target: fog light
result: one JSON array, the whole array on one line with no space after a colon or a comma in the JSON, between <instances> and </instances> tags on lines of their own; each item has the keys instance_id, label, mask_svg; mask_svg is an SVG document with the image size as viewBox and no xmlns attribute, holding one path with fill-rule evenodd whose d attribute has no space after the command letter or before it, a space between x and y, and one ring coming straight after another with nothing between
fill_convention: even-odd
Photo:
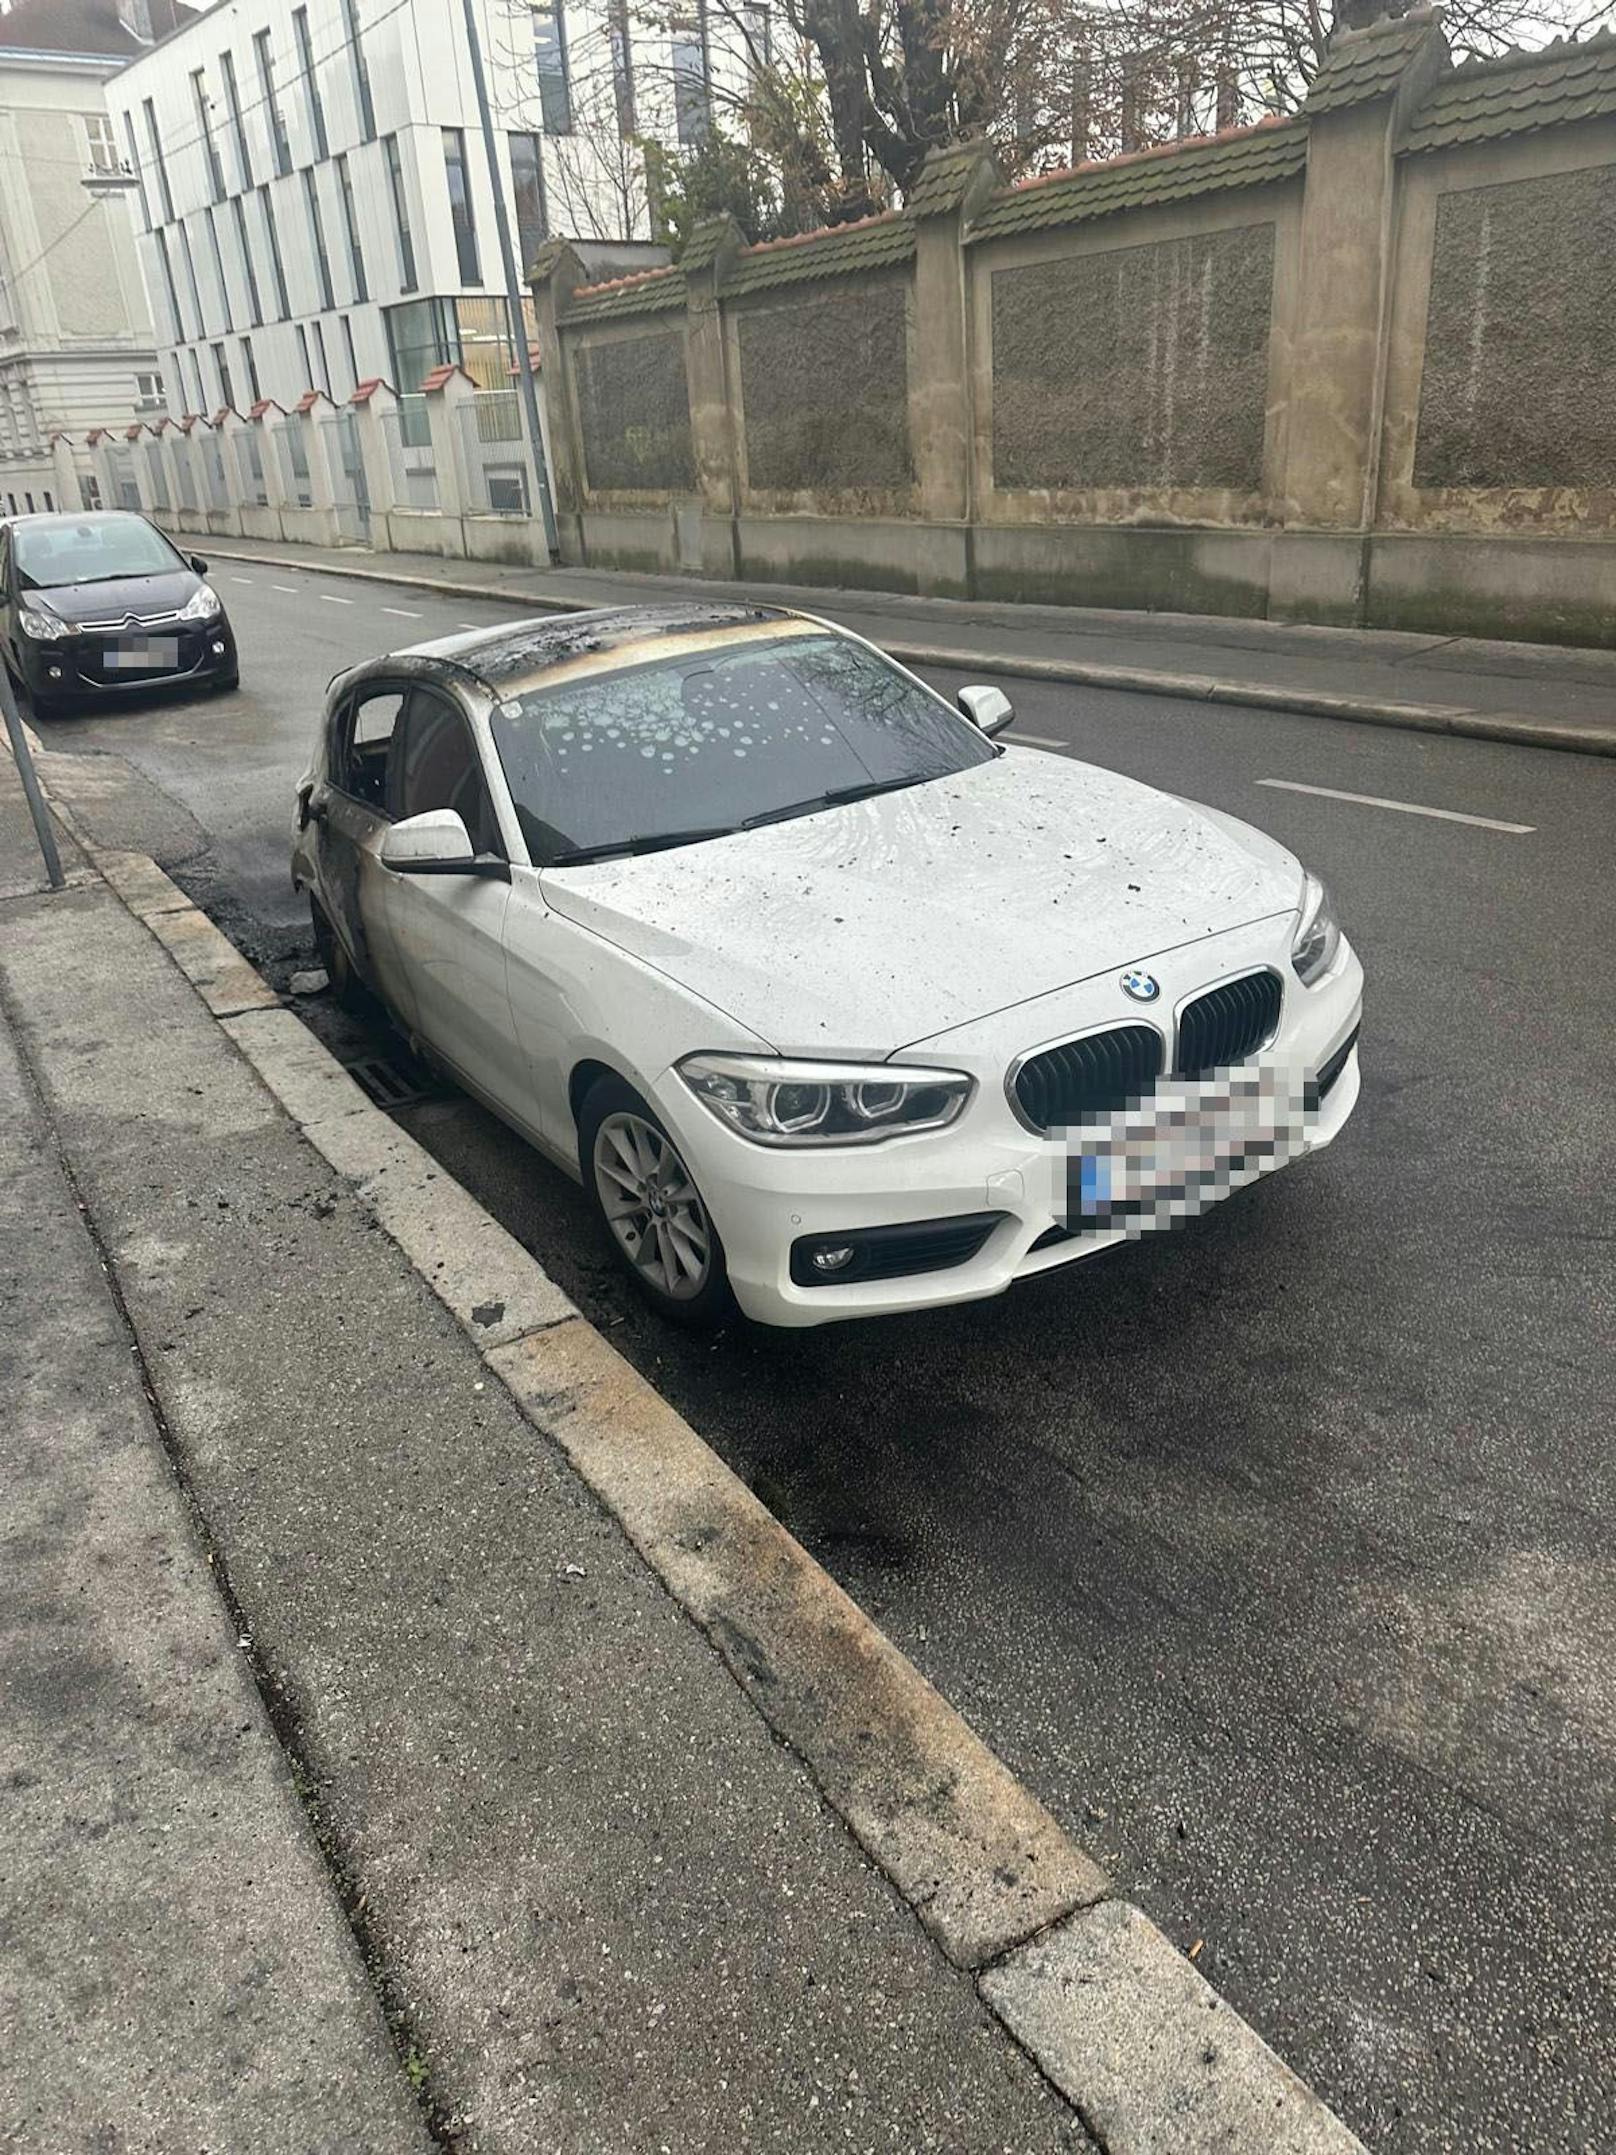
<instances>
[{"instance_id":1,"label":"fog light","mask_svg":"<svg viewBox=\"0 0 1616 2155\"><path fill-rule=\"evenodd\" d=\"M220 657L224 655L226 647L224 641L216 638L211 645L213 656Z\"/></svg>"},{"instance_id":2,"label":"fog light","mask_svg":"<svg viewBox=\"0 0 1616 2155\"><path fill-rule=\"evenodd\" d=\"M47 668L47 677L54 682L60 682L63 678L63 671L60 666L52 665Z\"/></svg>"},{"instance_id":3,"label":"fog light","mask_svg":"<svg viewBox=\"0 0 1616 2155\"><path fill-rule=\"evenodd\" d=\"M812 1252L810 1262L816 1272L824 1274L839 1272L851 1263L856 1253L853 1245L827 1245L817 1248Z\"/></svg>"}]
</instances>

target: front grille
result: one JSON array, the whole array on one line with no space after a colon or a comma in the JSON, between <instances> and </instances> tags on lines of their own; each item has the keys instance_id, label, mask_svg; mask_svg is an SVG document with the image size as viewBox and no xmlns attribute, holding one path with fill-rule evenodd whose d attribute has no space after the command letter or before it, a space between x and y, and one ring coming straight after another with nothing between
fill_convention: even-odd
<instances>
[{"instance_id":1,"label":"front grille","mask_svg":"<svg viewBox=\"0 0 1616 2155\"><path fill-rule=\"evenodd\" d=\"M1016 1099L1026 1120L1039 1130L1061 1128L1113 1113L1149 1094L1162 1069L1162 1038L1151 1026L1127 1025L1060 1044L1026 1058L1013 1081Z\"/></svg>"},{"instance_id":2,"label":"front grille","mask_svg":"<svg viewBox=\"0 0 1616 2155\"><path fill-rule=\"evenodd\" d=\"M110 633L125 632L135 629L147 629L178 622L181 615L176 608L149 614L122 614L101 619L86 619L75 625L80 630L87 633Z\"/></svg>"},{"instance_id":3,"label":"front grille","mask_svg":"<svg viewBox=\"0 0 1616 2155\"><path fill-rule=\"evenodd\" d=\"M1186 1005L1179 1023L1177 1074L1193 1080L1244 1061L1275 1034L1279 1023L1282 991L1278 976L1266 969L1220 985Z\"/></svg>"}]
</instances>

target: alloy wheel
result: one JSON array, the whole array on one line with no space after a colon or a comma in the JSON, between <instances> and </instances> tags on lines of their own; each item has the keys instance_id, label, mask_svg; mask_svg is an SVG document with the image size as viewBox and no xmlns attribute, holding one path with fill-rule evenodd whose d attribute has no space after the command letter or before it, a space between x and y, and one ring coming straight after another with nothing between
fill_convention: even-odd
<instances>
[{"instance_id":1,"label":"alloy wheel","mask_svg":"<svg viewBox=\"0 0 1616 2155\"><path fill-rule=\"evenodd\" d=\"M707 1285L712 1269L713 1232L701 1199L687 1168L667 1135L653 1123L630 1111L611 1113L599 1126L593 1149L593 1169L598 1197L612 1232L631 1263L663 1294L679 1302L696 1298Z\"/></svg>"}]
</instances>

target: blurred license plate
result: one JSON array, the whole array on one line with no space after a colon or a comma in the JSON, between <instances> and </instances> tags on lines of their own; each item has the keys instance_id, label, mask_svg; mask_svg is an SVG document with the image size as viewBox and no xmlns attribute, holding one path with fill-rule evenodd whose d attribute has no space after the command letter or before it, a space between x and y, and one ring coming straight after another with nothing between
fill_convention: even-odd
<instances>
[{"instance_id":1,"label":"blurred license plate","mask_svg":"<svg viewBox=\"0 0 1616 2155\"><path fill-rule=\"evenodd\" d=\"M1117 1117L1107 1131L1084 1136L1067 1156L1066 1224L1094 1226L1132 1221L1142 1226L1165 1225L1202 1210L1233 1189L1293 1157L1301 1135L1296 1085L1275 1069L1255 1069L1212 1083L1163 1085L1145 1109Z\"/></svg>"},{"instance_id":2,"label":"blurred license plate","mask_svg":"<svg viewBox=\"0 0 1616 2155\"><path fill-rule=\"evenodd\" d=\"M104 663L108 671L139 672L158 670L174 670L178 664L178 638L125 637L106 651Z\"/></svg>"}]
</instances>

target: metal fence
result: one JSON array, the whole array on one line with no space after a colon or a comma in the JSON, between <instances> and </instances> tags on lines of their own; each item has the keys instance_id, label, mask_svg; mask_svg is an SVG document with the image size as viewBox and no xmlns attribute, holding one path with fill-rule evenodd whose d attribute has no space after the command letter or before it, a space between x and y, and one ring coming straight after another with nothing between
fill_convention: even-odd
<instances>
[{"instance_id":1,"label":"metal fence","mask_svg":"<svg viewBox=\"0 0 1616 2155\"><path fill-rule=\"evenodd\" d=\"M144 445L149 490L153 507L157 512L168 512L170 505L165 459L160 441L153 439Z\"/></svg>"},{"instance_id":2,"label":"metal fence","mask_svg":"<svg viewBox=\"0 0 1616 2155\"><path fill-rule=\"evenodd\" d=\"M280 466L288 505L304 508L313 507L313 494L304 431L300 418L289 416L275 423Z\"/></svg>"},{"instance_id":3,"label":"metal fence","mask_svg":"<svg viewBox=\"0 0 1616 2155\"><path fill-rule=\"evenodd\" d=\"M436 511L440 502L425 396L401 397L397 408L383 415L383 426L394 485L395 501L400 508ZM423 426L427 429L425 441L417 439Z\"/></svg>"},{"instance_id":4,"label":"metal fence","mask_svg":"<svg viewBox=\"0 0 1616 2155\"><path fill-rule=\"evenodd\" d=\"M119 442L110 446L110 462L115 495L115 505L123 509L138 510L142 505L135 473L132 447L126 442Z\"/></svg>"},{"instance_id":5,"label":"metal fence","mask_svg":"<svg viewBox=\"0 0 1616 2155\"><path fill-rule=\"evenodd\" d=\"M466 507L471 513L525 515L530 511L528 457L519 396L514 390L482 391L461 405L456 413L460 467Z\"/></svg>"},{"instance_id":6,"label":"metal fence","mask_svg":"<svg viewBox=\"0 0 1616 2155\"><path fill-rule=\"evenodd\" d=\"M208 429L201 434L201 452L204 486L206 491L208 508L215 511L225 511L232 506L229 486L227 481L220 438L216 430Z\"/></svg>"},{"instance_id":7,"label":"metal fence","mask_svg":"<svg viewBox=\"0 0 1616 2155\"><path fill-rule=\"evenodd\" d=\"M339 539L351 543L366 543L370 533L370 502L357 421L352 410L339 410L335 415L321 420L321 440L333 495L333 503Z\"/></svg>"},{"instance_id":8,"label":"metal fence","mask_svg":"<svg viewBox=\"0 0 1616 2155\"><path fill-rule=\"evenodd\" d=\"M259 439L256 428L245 428L235 436L239 465L248 505L262 507L268 506L268 494Z\"/></svg>"}]
</instances>

